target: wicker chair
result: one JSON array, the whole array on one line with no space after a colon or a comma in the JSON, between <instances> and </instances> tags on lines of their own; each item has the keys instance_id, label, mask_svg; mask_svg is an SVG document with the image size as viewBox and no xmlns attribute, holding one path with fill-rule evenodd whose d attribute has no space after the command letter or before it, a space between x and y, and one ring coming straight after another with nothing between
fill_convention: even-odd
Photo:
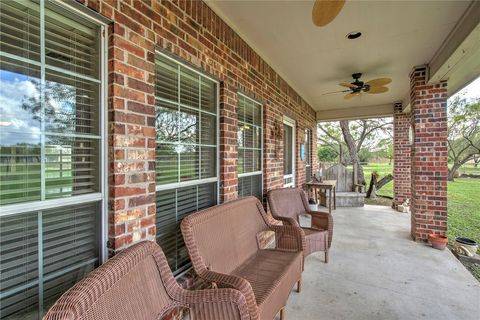
<instances>
[{"instance_id":1,"label":"wicker chair","mask_svg":"<svg viewBox=\"0 0 480 320\"><path fill-rule=\"evenodd\" d=\"M178 307L190 308L190 318L195 320L224 319L246 320L250 318L245 298L240 291L233 289L213 289L190 291L182 289L176 282L168 265L164 254L160 247L154 242L146 241L126 249L95 270L65 293L52 307L45 316L43 320L101 320L160 319L170 311Z\"/></svg>"},{"instance_id":2,"label":"wicker chair","mask_svg":"<svg viewBox=\"0 0 480 320\"><path fill-rule=\"evenodd\" d=\"M288 188L270 190L267 195L268 203L273 217L278 220L282 221L284 225L290 225L300 227L298 219L300 214L307 214L311 216L312 224L310 228L301 228L305 233L307 247L304 252L305 256L317 251L323 251L325 254L325 262L328 263L328 252L331 245L333 234L333 219L331 214L310 210L305 194L302 189Z\"/></svg>"},{"instance_id":3,"label":"wicker chair","mask_svg":"<svg viewBox=\"0 0 480 320\"><path fill-rule=\"evenodd\" d=\"M270 224L262 205L256 197L248 197L230 202L201 211L184 218L181 224L181 229L194 269L200 277L221 287L228 287L240 290L246 299L251 319L272 320L280 310L282 320L285 318L284 306L294 285L298 283L297 291L300 291L303 256L302 251L305 247L305 239L301 229L290 226L283 226ZM275 233L275 248L267 249L261 249L259 238L269 229Z\"/></svg>"}]
</instances>

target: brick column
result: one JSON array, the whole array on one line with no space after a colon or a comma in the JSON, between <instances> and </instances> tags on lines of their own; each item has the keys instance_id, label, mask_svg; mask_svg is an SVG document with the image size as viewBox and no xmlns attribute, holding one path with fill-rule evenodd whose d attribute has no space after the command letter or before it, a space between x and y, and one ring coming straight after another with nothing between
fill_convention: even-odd
<instances>
[{"instance_id":1,"label":"brick column","mask_svg":"<svg viewBox=\"0 0 480 320\"><path fill-rule=\"evenodd\" d=\"M447 230L447 99L447 83L426 84L427 68L423 66L414 68L410 76L411 117L413 129L412 160L411 164L412 220L411 234L414 239L426 241L429 233L445 234Z\"/></svg>"},{"instance_id":2,"label":"brick column","mask_svg":"<svg viewBox=\"0 0 480 320\"><path fill-rule=\"evenodd\" d=\"M225 82L221 85L220 96L220 142L219 140L220 148L220 201L223 203L238 198L238 177L237 172L238 154L237 135L238 119L236 110L237 104L237 97L236 88L232 85Z\"/></svg>"},{"instance_id":3,"label":"brick column","mask_svg":"<svg viewBox=\"0 0 480 320\"><path fill-rule=\"evenodd\" d=\"M395 208L400 204L402 204L406 199L410 199L411 195L411 147L409 139L410 124L411 118L410 114L402 112L402 104L397 104L394 106L393 129L393 161L394 167L393 171L394 181L394 196L393 207Z\"/></svg>"},{"instance_id":4,"label":"brick column","mask_svg":"<svg viewBox=\"0 0 480 320\"><path fill-rule=\"evenodd\" d=\"M123 24L117 21L110 27L109 38L109 59L108 63L109 83L109 217L108 245L110 256L136 242L147 239L155 240L155 131L154 61L155 43L143 37L145 33L145 26L140 27L126 15L133 14L125 8L125 14L115 11L117 17L133 24ZM147 26L151 23L145 18L142 22Z\"/></svg>"}]
</instances>

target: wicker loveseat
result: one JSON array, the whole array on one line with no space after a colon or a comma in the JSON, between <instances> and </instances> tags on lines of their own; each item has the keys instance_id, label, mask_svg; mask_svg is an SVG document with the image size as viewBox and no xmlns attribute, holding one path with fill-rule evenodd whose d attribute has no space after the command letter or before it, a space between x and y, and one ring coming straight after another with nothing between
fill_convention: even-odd
<instances>
[{"instance_id":1,"label":"wicker loveseat","mask_svg":"<svg viewBox=\"0 0 480 320\"><path fill-rule=\"evenodd\" d=\"M132 246L126 249L95 270L69 290L55 303L45 316L43 320L118 320L149 319L156 320L160 319L174 308L183 307L190 309L190 320L246 320L250 318L245 298L238 290L230 289L212 289L192 291L181 289L174 278L161 248L154 242L147 241Z\"/></svg>"},{"instance_id":2,"label":"wicker loveseat","mask_svg":"<svg viewBox=\"0 0 480 320\"><path fill-rule=\"evenodd\" d=\"M304 252L305 256L317 251L323 251L325 255L325 262L328 263L328 253L333 237L333 218L331 214L317 211L310 210L305 194L302 189L294 188L284 188L282 189L275 189L268 192L267 197L272 216L276 219L281 221L286 225L290 225L300 227L299 222L299 215L306 214L311 217L311 227L302 228L306 238L306 249Z\"/></svg>"},{"instance_id":3,"label":"wicker loveseat","mask_svg":"<svg viewBox=\"0 0 480 320\"><path fill-rule=\"evenodd\" d=\"M272 320L279 311L284 319L284 307L291 291L296 282L300 291L302 264L302 251L305 247L305 239L301 229L291 226L272 225L268 221L265 211L257 198L249 197L223 204L201 211L184 218L181 224L181 229L194 269L200 277L221 287L228 287L241 291L247 302L250 319ZM266 230L271 230L275 232L275 248L269 249L260 249L258 237Z\"/></svg>"}]
</instances>

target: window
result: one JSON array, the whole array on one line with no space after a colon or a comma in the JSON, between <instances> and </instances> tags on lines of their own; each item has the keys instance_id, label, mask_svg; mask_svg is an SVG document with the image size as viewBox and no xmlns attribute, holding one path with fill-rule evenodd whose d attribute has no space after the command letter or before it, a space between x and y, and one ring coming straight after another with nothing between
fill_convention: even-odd
<instances>
[{"instance_id":1,"label":"window","mask_svg":"<svg viewBox=\"0 0 480 320\"><path fill-rule=\"evenodd\" d=\"M284 187L295 187L295 167L296 153L295 148L296 144L295 133L296 128L294 120L284 116L283 123L283 153Z\"/></svg>"},{"instance_id":2,"label":"window","mask_svg":"<svg viewBox=\"0 0 480 320\"><path fill-rule=\"evenodd\" d=\"M305 129L305 168L306 182L310 182L312 175L311 163L312 159L311 151L312 143L312 130L310 129Z\"/></svg>"},{"instance_id":3,"label":"window","mask_svg":"<svg viewBox=\"0 0 480 320\"><path fill-rule=\"evenodd\" d=\"M104 117L103 104L103 56L104 40L101 35L104 26L78 13L72 15L64 4L60 8L49 2L39 1L0 1L0 286L1 290L0 311L2 318L40 319L58 297L86 274L100 264L104 253L101 243L104 206L103 168L104 132L102 125Z\"/></svg>"},{"instance_id":4,"label":"window","mask_svg":"<svg viewBox=\"0 0 480 320\"><path fill-rule=\"evenodd\" d=\"M262 125L262 105L255 101L239 93L238 96L238 129L237 133L238 149L238 191L239 197L249 196L253 195L262 200L263 192L262 159L262 148L263 144Z\"/></svg>"},{"instance_id":5,"label":"window","mask_svg":"<svg viewBox=\"0 0 480 320\"><path fill-rule=\"evenodd\" d=\"M156 157L157 211L156 217L157 235L157 241L162 247L173 271L179 272L187 267L189 263L188 256L179 227L180 222L186 215L217 204L218 185L217 162L217 105L217 82L159 53L156 59Z\"/></svg>"}]
</instances>

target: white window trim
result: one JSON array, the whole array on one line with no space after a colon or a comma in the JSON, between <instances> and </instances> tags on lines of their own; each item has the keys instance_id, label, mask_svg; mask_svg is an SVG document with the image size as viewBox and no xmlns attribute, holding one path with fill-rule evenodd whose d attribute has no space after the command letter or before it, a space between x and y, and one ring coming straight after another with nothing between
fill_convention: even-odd
<instances>
[{"instance_id":1,"label":"white window trim","mask_svg":"<svg viewBox=\"0 0 480 320\"><path fill-rule=\"evenodd\" d=\"M295 187L296 183L295 179L296 171L296 124L295 120L292 119L284 115L283 120L283 124L292 127L292 174L284 175L283 178L285 182L286 177L287 178L292 178L291 182L286 184L284 183L284 187Z\"/></svg>"},{"instance_id":2,"label":"white window trim","mask_svg":"<svg viewBox=\"0 0 480 320\"><path fill-rule=\"evenodd\" d=\"M99 79L92 79L97 83L101 83L99 101L99 129L100 131L98 136L87 136L90 138L96 138L100 140L100 149L99 184L100 192L55 199L45 200L36 200L27 202L5 205L0 207L0 217L17 214L28 213L37 214L39 211L63 207L96 202L101 202L100 225L99 245L100 249L99 256L99 264L104 263L108 258L107 238L108 232L107 218L108 208L108 202L106 199L106 193L108 189L108 163L106 158L108 145L106 135L108 126L107 107L107 90L108 68L107 64L108 52L108 40L106 36L108 25L106 21L98 19L66 3L55 1L49 2L58 6L63 10L79 15L85 19L97 24L100 28L100 55L101 61ZM64 69L46 65L43 54L40 62L31 60L23 57L19 57L6 53L0 53L0 55L24 62L39 66L42 68L56 70L65 74L72 75L82 78L89 78ZM41 14L45 10L42 6L44 1L40 1ZM44 40L41 43L41 52L45 51L44 44ZM44 37L44 28L41 24L41 37Z\"/></svg>"},{"instance_id":3,"label":"white window trim","mask_svg":"<svg viewBox=\"0 0 480 320\"><path fill-rule=\"evenodd\" d=\"M220 82L217 80L193 68L173 57L165 53L160 50L156 50L156 54L177 64L215 83L216 85L216 113L212 113L207 111L199 111L216 116L216 145L213 146L216 148L216 177L192 180L181 182L177 182L160 185L161 184L156 183L156 192L176 189L184 187L215 182L217 183L216 192L216 203L219 204L220 194L220 129L220 124L219 120L220 116L220 99L219 95L220 91ZM165 99L159 98L159 100L184 106L179 101L175 102ZM194 109L189 106L185 106L192 109ZM169 142L160 142L164 144ZM180 90L180 86L178 86L178 90ZM211 146L213 145L203 145L206 146ZM176 142L172 143L176 145ZM180 81L179 77L178 81Z\"/></svg>"},{"instance_id":4,"label":"white window trim","mask_svg":"<svg viewBox=\"0 0 480 320\"><path fill-rule=\"evenodd\" d=\"M251 125L253 126L261 129L261 143L260 148L254 148L242 147L243 150L255 150L260 151L261 155L260 154L261 163L260 170L252 172L238 174L238 177L243 177L255 175L262 174L262 195L263 193L263 156L264 138L263 117L263 104L255 100L240 92L238 92L237 95L241 96L245 99L249 100L254 103L260 106L261 111L260 114L261 115L260 122L260 126L252 124ZM237 121L240 123L245 123L242 121Z\"/></svg>"}]
</instances>

